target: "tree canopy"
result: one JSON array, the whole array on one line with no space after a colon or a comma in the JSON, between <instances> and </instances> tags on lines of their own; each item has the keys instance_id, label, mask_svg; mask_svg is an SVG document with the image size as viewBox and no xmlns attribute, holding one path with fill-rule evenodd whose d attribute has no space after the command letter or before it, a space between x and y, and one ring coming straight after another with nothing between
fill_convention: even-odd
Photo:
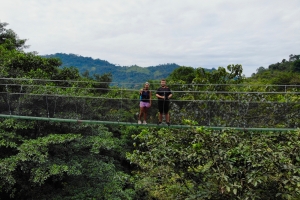
<instances>
[{"instance_id":1,"label":"tree canopy","mask_svg":"<svg viewBox=\"0 0 300 200\"><path fill-rule=\"evenodd\" d=\"M125 67L116 66L105 61L73 55L58 54L69 59L71 65L65 65L65 60L57 57L47 56L40 56L35 52L24 53L23 49L27 47L25 39L19 39L18 35L5 27L9 24L0 22L0 114L7 117L0 118L0 198L7 199L105 199L111 200L220 199L300 199L300 129L289 131L258 131L245 129L250 126L283 128L288 127L300 127L299 87L288 88L270 84L299 84L299 55L291 54L288 61L284 59L279 63L272 64L267 68L260 66L250 79L242 75L243 70L241 64L233 64L213 70L168 64L150 67L146 69L137 66ZM172 122L187 126L186 130L166 126L154 127L138 125L126 126L105 125L82 123L80 119L84 114L96 121L107 119L131 122L136 121L135 114L138 110L138 90L121 88L110 84L114 79L113 71L97 71L93 68L99 65L120 70L120 81L130 80L138 75L148 77L152 90L159 86L157 79L166 78L168 85L174 92L171 111ZM77 119L76 123L46 120L29 120L12 118L16 113L23 116L44 117L48 119ZM156 108L152 107L148 112L154 121L157 114ZM78 67L84 60L89 60L84 68ZM223 126L223 129L214 129L213 126ZM238 130L227 127L243 127Z\"/></svg>"}]
</instances>

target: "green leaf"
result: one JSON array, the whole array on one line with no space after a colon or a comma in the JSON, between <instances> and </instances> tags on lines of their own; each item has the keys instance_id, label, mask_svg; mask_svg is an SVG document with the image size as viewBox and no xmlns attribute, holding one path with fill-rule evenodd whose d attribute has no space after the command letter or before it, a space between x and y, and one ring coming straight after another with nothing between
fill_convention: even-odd
<instances>
[{"instance_id":1,"label":"green leaf","mask_svg":"<svg viewBox=\"0 0 300 200\"><path fill-rule=\"evenodd\" d=\"M236 196L237 192L237 189L235 189L237 188L233 189L233 192Z\"/></svg>"}]
</instances>

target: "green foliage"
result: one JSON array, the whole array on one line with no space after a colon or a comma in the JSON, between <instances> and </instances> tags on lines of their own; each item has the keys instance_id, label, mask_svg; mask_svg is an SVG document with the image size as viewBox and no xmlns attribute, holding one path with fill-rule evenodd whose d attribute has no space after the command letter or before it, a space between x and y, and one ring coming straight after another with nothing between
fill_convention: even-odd
<instances>
[{"instance_id":1,"label":"green foliage","mask_svg":"<svg viewBox=\"0 0 300 200\"><path fill-rule=\"evenodd\" d=\"M203 68L200 67L195 69L191 67L181 67L176 69L172 72L168 78L168 84L172 86L173 83L185 85L186 84L237 84L243 82L244 78L242 75L243 70L241 65L237 64L238 65L228 65L227 67L227 71L224 67L220 67L216 70L207 70ZM179 88L177 89L182 89L189 90L189 88Z\"/></svg>"},{"instance_id":2,"label":"green foliage","mask_svg":"<svg viewBox=\"0 0 300 200\"><path fill-rule=\"evenodd\" d=\"M55 77L53 78L56 80L76 80L80 78L80 75L78 69L74 67L63 67L62 70L60 70L58 74L57 73Z\"/></svg>"},{"instance_id":3,"label":"green foliage","mask_svg":"<svg viewBox=\"0 0 300 200\"><path fill-rule=\"evenodd\" d=\"M109 86L112 81L112 74L110 73L105 73L101 76L100 74L95 74L93 75L96 82L97 83L93 84L93 87L98 88L100 89L100 93L105 93L109 92L104 90L107 88L109 88Z\"/></svg>"},{"instance_id":4,"label":"green foliage","mask_svg":"<svg viewBox=\"0 0 300 200\"><path fill-rule=\"evenodd\" d=\"M175 80L179 82L182 82L182 84L188 84L192 83L195 77L195 69L191 67L187 67L181 66L173 71L168 78L168 79L173 80Z\"/></svg>"},{"instance_id":5,"label":"green foliage","mask_svg":"<svg viewBox=\"0 0 300 200\"><path fill-rule=\"evenodd\" d=\"M265 70L265 71L253 76L246 81L249 83L263 84L280 85L299 85L300 83L299 73L296 73L288 71L277 71Z\"/></svg>"},{"instance_id":6,"label":"green foliage","mask_svg":"<svg viewBox=\"0 0 300 200\"><path fill-rule=\"evenodd\" d=\"M102 199L133 199L135 192L128 186L130 183L130 176L121 170L118 163L121 156L115 156L121 152L121 141L113 137L113 134L103 127L99 126L78 125L77 127L70 127L65 124L55 123L51 128L53 131L58 126L63 133L38 133L39 137L33 138L19 133L35 131L35 124L10 119L2 120L0 128L1 133L0 142L0 182L1 194L8 194L12 197L19 199L26 199L32 197L40 199L85 199L89 198ZM72 130L75 133L65 133ZM42 129L39 131L46 131Z\"/></svg>"},{"instance_id":7,"label":"green foliage","mask_svg":"<svg viewBox=\"0 0 300 200\"><path fill-rule=\"evenodd\" d=\"M210 125L227 125L228 117L232 118L229 126L250 125L280 127L299 125L299 97L291 92L298 92L297 88L284 88L285 94L276 92L284 90L278 86L258 87L254 83L299 84L299 55L290 55L290 60L270 65L268 69L261 67L251 79L245 79L242 75L242 65L230 65L210 71L202 68L180 67L175 64L167 64L142 68L136 65L125 67L118 66L103 60L88 58L72 54L58 54L41 57L35 52L26 53L22 51L27 40L22 40L11 30L4 29L8 23L0 23L0 76L8 78L27 78L1 80L0 93L0 111L4 110L1 105L8 105L14 107L9 112L31 116L42 116L80 119L87 112L89 119L95 120L110 119L131 122L136 121L138 93L128 87L140 88L143 82L150 79L167 78L172 90L194 91L191 93L174 94L174 99L179 101L172 102L172 122L190 125L191 129L185 130L160 128L154 129L131 126L123 127L65 123L0 119L0 194L3 199L131 199L300 199L299 159L299 131L286 133L272 132L265 133L236 131L232 130L214 131L201 127L192 127L210 120ZM112 80L119 82L141 82L141 84L109 86ZM149 120L156 120L156 110L151 108ZM159 87L159 83L149 80L152 90ZM180 100L196 100L184 105ZM246 81L249 85L242 87L238 84ZM59 96L67 97L69 101L62 101ZM116 106L121 98L121 106ZM260 105L250 103L260 101ZM287 113L283 119L281 113ZM30 99L28 95L37 96ZM234 100L239 99L238 106ZM198 100L210 102L205 104ZM89 98L78 98L84 96Z\"/></svg>"},{"instance_id":8,"label":"green foliage","mask_svg":"<svg viewBox=\"0 0 300 200\"><path fill-rule=\"evenodd\" d=\"M259 82L263 84L268 84L289 85L299 85L300 83L299 75L300 71L300 55L295 55L291 54L289 60L290 61L288 61L284 59L280 62L279 62L269 65L268 69L261 67L257 69L257 73L252 74L251 78L249 78L248 82Z\"/></svg>"},{"instance_id":9,"label":"green foliage","mask_svg":"<svg viewBox=\"0 0 300 200\"><path fill-rule=\"evenodd\" d=\"M0 193L2 198L27 199L33 198L38 199L133 199L135 193L130 187L130 177L124 170L120 163L124 161L124 157L118 155L122 146L126 147L121 140L114 138L112 133L101 126L92 126L80 125L73 127L65 123L42 122L28 122L19 120L8 119L0 121ZM0 91L11 92L19 92L21 88L15 88L14 84L23 85L20 91L32 94L49 94L73 96L79 95L96 96L100 95L99 91L90 91L85 89L101 86L105 93L111 79L109 74L95 76L95 80L108 82L101 85L93 80L80 77L78 68L59 68L61 61L55 58L43 58L34 53L25 53L20 50L22 46L14 45L8 46L5 42L0 44L0 69L1 77L13 78L17 77L30 79L22 81L8 80L1 82L7 87L0 87ZM26 105L22 112L30 115L34 110L34 106L41 104L40 99L27 99L26 97L22 99ZM32 80L37 79L47 79L64 80L61 82L51 82ZM85 79L84 83L73 81ZM72 102L62 105L68 107ZM81 103L78 99L73 103ZM31 85L29 88L24 85ZM8 100L14 101L14 98Z\"/></svg>"},{"instance_id":10,"label":"green foliage","mask_svg":"<svg viewBox=\"0 0 300 200\"><path fill-rule=\"evenodd\" d=\"M300 73L300 59L295 61L294 60L292 67L292 72L295 72Z\"/></svg>"},{"instance_id":11,"label":"green foliage","mask_svg":"<svg viewBox=\"0 0 300 200\"><path fill-rule=\"evenodd\" d=\"M263 133L259 132L244 132L231 130L215 131L201 127L185 130L172 129L144 130L139 134L132 136L137 143L135 152L126 154L129 160L140 167L136 172L136 189L140 191L147 191L152 198L159 199L300 199L300 187L299 183L300 179L299 169L300 165L300 130L286 133L274 132Z\"/></svg>"},{"instance_id":12,"label":"green foliage","mask_svg":"<svg viewBox=\"0 0 300 200\"><path fill-rule=\"evenodd\" d=\"M50 79L58 72L58 68L61 63L59 60L52 58L48 59L37 56L36 53L25 53L20 51L12 50L8 50L2 46L0 46L0 50L1 54L0 59L0 65L2 65L0 73L4 76L13 78L14 77L23 77L25 76L31 78L39 78Z\"/></svg>"},{"instance_id":13,"label":"green foliage","mask_svg":"<svg viewBox=\"0 0 300 200\"><path fill-rule=\"evenodd\" d=\"M224 84L241 83L243 80L244 79L242 75L243 70L241 65L237 64L235 65L228 65L227 67L227 71L224 67L220 67L216 70L211 72L212 73L207 72L202 68L198 68L196 71L196 78L194 79L194 83L203 84Z\"/></svg>"},{"instance_id":14,"label":"green foliage","mask_svg":"<svg viewBox=\"0 0 300 200\"><path fill-rule=\"evenodd\" d=\"M26 39L19 39L18 35L12 30L11 29L7 29L5 28L8 24L9 23L1 22L0 23L0 45L4 47L9 50L23 50L21 49L29 47L25 45Z\"/></svg>"}]
</instances>

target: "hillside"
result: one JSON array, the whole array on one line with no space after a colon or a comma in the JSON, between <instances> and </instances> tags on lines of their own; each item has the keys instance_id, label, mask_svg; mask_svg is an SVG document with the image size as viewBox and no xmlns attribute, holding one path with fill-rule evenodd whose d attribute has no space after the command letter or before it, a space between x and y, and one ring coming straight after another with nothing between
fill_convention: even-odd
<instances>
[{"instance_id":1,"label":"hillside","mask_svg":"<svg viewBox=\"0 0 300 200\"><path fill-rule=\"evenodd\" d=\"M258 73L253 73L252 76L246 81L259 83L263 84L284 85L300 85L300 55L292 54L289 55L289 60L284 59L283 58L281 62L274 63L269 65L268 68L260 67L256 70L257 72Z\"/></svg>"},{"instance_id":2,"label":"hillside","mask_svg":"<svg viewBox=\"0 0 300 200\"><path fill-rule=\"evenodd\" d=\"M91 77L94 74L99 74L101 75L107 73L112 73L113 82L126 82L131 83L135 82L135 83L139 82L141 83L150 80L156 80L168 77L171 72L175 69L179 67L179 65L172 63L158 65L156 66L142 67L134 65L135 66L119 66L112 64L105 60L95 59L88 57L84 57L79 55L71 54L59 53L54 54L46 55L42 56L48 58L53 57L58 58L63 62L62 66L70 67L73 66L78 68L81 74L88 70Z\"/></svg>"}]
</instances>

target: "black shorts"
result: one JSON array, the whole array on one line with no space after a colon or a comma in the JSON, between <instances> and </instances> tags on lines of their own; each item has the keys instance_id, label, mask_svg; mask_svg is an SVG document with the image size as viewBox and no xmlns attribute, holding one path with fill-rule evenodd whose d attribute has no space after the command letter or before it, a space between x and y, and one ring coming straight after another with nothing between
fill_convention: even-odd
<instances>
[{"instance_id":1,"label":"black shorts","mask_svg":"<svg viewBox=\"0 0 300 200\"><path fill-rule=\"evenodd\" d=\"M169 106L170 102L168 101L158 101L158 109L160 113L162 113L167 114L169 111Z\"/></svg>"}]
</instances>

